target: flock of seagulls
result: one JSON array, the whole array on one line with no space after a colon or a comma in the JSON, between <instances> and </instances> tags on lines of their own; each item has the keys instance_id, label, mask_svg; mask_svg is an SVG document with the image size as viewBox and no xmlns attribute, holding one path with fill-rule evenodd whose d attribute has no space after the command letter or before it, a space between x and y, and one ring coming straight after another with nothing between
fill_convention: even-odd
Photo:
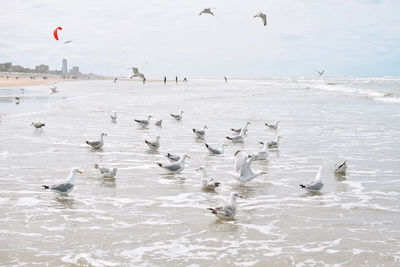
<instances>
[{"instance_id":1,"label":"flock of seagulls","mask_svg":"<svg viewBox=\"0 0 400 267\"><path fill-rule=\"evenodd\" d=\"M260 17L262 21L264 26L268 25L267 24L267 15L261 12L259 12L253 16L255 18ZM205 8L198 14L200 15L205 14L209 14L213 16L214 16L214 13L210 10L213 9L217 9L215 8Z\"/></svg>"},{"instance_id":2,"label":"flock of seagulls","mask_svg":"<svg viewBox=\"0 0 400 267\"><path fill-rule=\"evenodd\" d=\"M283 136L277 135L276 139L272 141L259 142L263 147L259 152L250 154L242 150L237 150L234 155L235 159L235 163L233 177L243 185L262 175L267 175L268 172L261 170L253 170L251 165L254 160L269 160L269 148L279 148L279 141ZM166 156L170 162L166 163L155 162L158 166L166 171L170 174L180 174L185 168L185 161L192 158L188 154L176 155L167 152ZM213 208L208 208L214 215L223 220L233 220L237 212L237 197L241 197L237 192L231 192L229 201L226 205ZM73 168L70 173L66 182L53 185L42 185L44 189L53 191L65 196L73 190L75 175L83 173L79 169ZM206 131L208 128L205 124L202 129L194 129L192 130L196 137L204 141L205 148L213 155L223 155L227 144L222 144L220 149L209 145L206 141ZM195 170L201 173L201 184L202 190L212 191L219 187L221 183L214 179L209 177L205 168L202 166ZM318 192L323 188L324 184L322 178L322 167L320 167L315 178L304 184L298 185L302 188L310 192ZM237 136L225 137L233 143L244 142L249 126L251 123L247 121L242 128L237 129L233 128L231 130ZM117 172L117 168L113 168L102 166L96 163L94 166L104 178L108 178L115 179ZM102 132L99 140L91 141L86 140L85 143L94 149L98 149L104 147L104 136L108 135ZM161 137L158 135L154 141L144 141L150 150L159 150L161 146ZM334 172L343 175L347 172L347 161L336 163ZM146 120L135 120L141 127L148 127L150 124L151 114ZM277 132L279 125L279 120L272 124L265 123L266 127ZM181 121L185 112L181 110L179 114L169 114L178 121ZM37 129L41 129L45 124L40 122L34 123L31 125ZM116 123L117 117L116 111L110 116L113 123ZM161 124L161 119L157 123Z\"/></svg>"}]
</instances>

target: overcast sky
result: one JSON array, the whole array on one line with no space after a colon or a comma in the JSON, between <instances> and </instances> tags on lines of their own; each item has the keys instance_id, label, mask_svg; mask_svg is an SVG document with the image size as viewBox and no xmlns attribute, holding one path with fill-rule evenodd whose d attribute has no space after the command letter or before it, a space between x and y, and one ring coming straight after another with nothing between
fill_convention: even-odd
<instances>
[{"instance_id":1,"label":"overcast sky","mask_svg":"<svg viewBox=\"0 0 400 267\"><path fill-rule=\"evenodd\" d=\"M61 69L61 58L67 58L69 67L79 66L82 72L109 75L129 74L128 67L137 66L149 77L171 76L188 77L244 77L314 76L313 69L325 69L325 75L332 76L400 76L400 0L394 0L225 0L218 1L200 0L78 0L0 0L0 62L10 62L32 68L40 64L50 65L50 69ZM264 27L260 19L252 16L261 10L268 15L268 26ZM205 7L214 7L215 17L207 14L197 15ZM53 30L60 25L62 29L58 43L53 37ZM62 44L68 40L74 40L71 44Z\"/></svg>"}]
</instances>

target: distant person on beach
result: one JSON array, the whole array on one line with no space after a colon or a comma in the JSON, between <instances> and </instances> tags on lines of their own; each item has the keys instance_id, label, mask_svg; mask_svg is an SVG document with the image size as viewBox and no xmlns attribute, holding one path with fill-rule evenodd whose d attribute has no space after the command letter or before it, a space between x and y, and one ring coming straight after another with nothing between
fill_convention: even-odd
<instances>
[{"instance_id":1,"label":"distant person on beach","mask_svg":"<svg viewBox=\"0 0 400 267\"><path fill-rule=\"evenodd\" d=\"M145 84L146 80L145 76L144 78L143 76L143 84Z\"/></svg>"},{"instance_id":2,"label":"distant person on beach","mask_svg":"<svg viewBox=\"0 0 400 267\"><path fill-rule=\"evenodd\" d=\"M175 81L176 79L176 83L178 83L178 78L177 75Z\"/></svg>"},{"instance_id":3,"label":"distant person on beach","mask_svg":"<svg viewBox=\"0 0 400 267\"><path fill-rule=\"evenodd\" d=\"M183 82L187 82L187 78L185 77L183 80Z\"/></svg>"},{"instance_id":4,"label":"distant person on beach","mask_svg":"<svg viewBox=\"0 0 400 267\"><path fill-rule=\"evenodd\" d=\"M227 83L227 79L224 75L225 83Z\"/></svg>"},{"instance_id":5,"label":"distant person on beach","mask_svg":"<svg viewBox=\"0 0 400 267\"><path fill-rule=\"evenodd\" d=\"M166 80L167 80L165 76L164 77L164 84L166 84Z\"/></svg>"}]
</instances>

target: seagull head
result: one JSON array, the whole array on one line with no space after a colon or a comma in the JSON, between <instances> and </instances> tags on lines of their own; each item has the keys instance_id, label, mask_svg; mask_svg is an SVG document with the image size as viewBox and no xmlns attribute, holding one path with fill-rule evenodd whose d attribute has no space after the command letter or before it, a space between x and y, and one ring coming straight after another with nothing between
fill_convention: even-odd
<instances>
[{"instance_id":1,"label":"seagull head","mask_svg":"<svg viewBox=\"0 0 400 267\"><path fill-rule=\"evenodd\" d=\"M107 134L103 133L102 132L101 136L107 136Z\"/></svg>"},{"instance_id":2,"label":"seagull head","mask_svg":"<svg viewBox=\"0 0 400 267\"><path fill-rule=\"evenodd\" d=\"M238 194L237 192L232 192L231 194L231 198L237 198L238 197L243 198L243 196Z\"/></svg>"},{"instance_id":3,"label":"seagull head","mask_svg":"<svg viewBox=\"0 0 400 267\"><path fill-rule=\"evenodd\" d=\"M74 174L78 174L76 173L82 174L83 172L77 168L73 168L71 172Z\"/></svg>"}]
</instances>

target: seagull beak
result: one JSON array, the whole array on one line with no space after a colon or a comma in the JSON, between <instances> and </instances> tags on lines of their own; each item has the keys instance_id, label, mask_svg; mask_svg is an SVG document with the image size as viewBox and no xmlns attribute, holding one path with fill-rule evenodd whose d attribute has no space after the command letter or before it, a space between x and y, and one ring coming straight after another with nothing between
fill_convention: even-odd
<instances>
[{"instance_id":1,"label":"seagull beak","mask_svg":"<svg viewBox=\"0 0 400 267\"><path fill-rule=\"evenodd\" d=\"M279 138L284 138L281 136L279 136Z\"/></svg>"},{"instance_id":2,"label":"seagull beak","mask_svg":"<svg viewBox=\"0 0 400 267\"><path fill-rule=\"evenodd\" d=\"M269 172L261 172L264 174L269 174Z\"/></svg>"},{"instance_id":3,"label":"seagull beak","mask_svg":"<svg viewBox=\"0 0 400 267\"><path fill-rule=\"evenodd\" d=\"M187 158L191 159L192 158L188 155L187 154Z\"/></svg>"},{"instance_id":4,"label":"seagull beak","mask_svg":"<svg viewBox=\"0 0 400 267\"><path fill-rule=\"evenodd\" d=\"M265 143L263 142L259 142L259 144L263 145Z\"/></svg>"},{"instance_id":5,"label":"seagull beak","mask_svg":"<svg viewBox=\"0 0 400 267\"><path fill-rule=\"evenodd\" d=\"M83 174L83 172L79 170L78 169L78 173Z\"/></svg>"}]
</instances>

